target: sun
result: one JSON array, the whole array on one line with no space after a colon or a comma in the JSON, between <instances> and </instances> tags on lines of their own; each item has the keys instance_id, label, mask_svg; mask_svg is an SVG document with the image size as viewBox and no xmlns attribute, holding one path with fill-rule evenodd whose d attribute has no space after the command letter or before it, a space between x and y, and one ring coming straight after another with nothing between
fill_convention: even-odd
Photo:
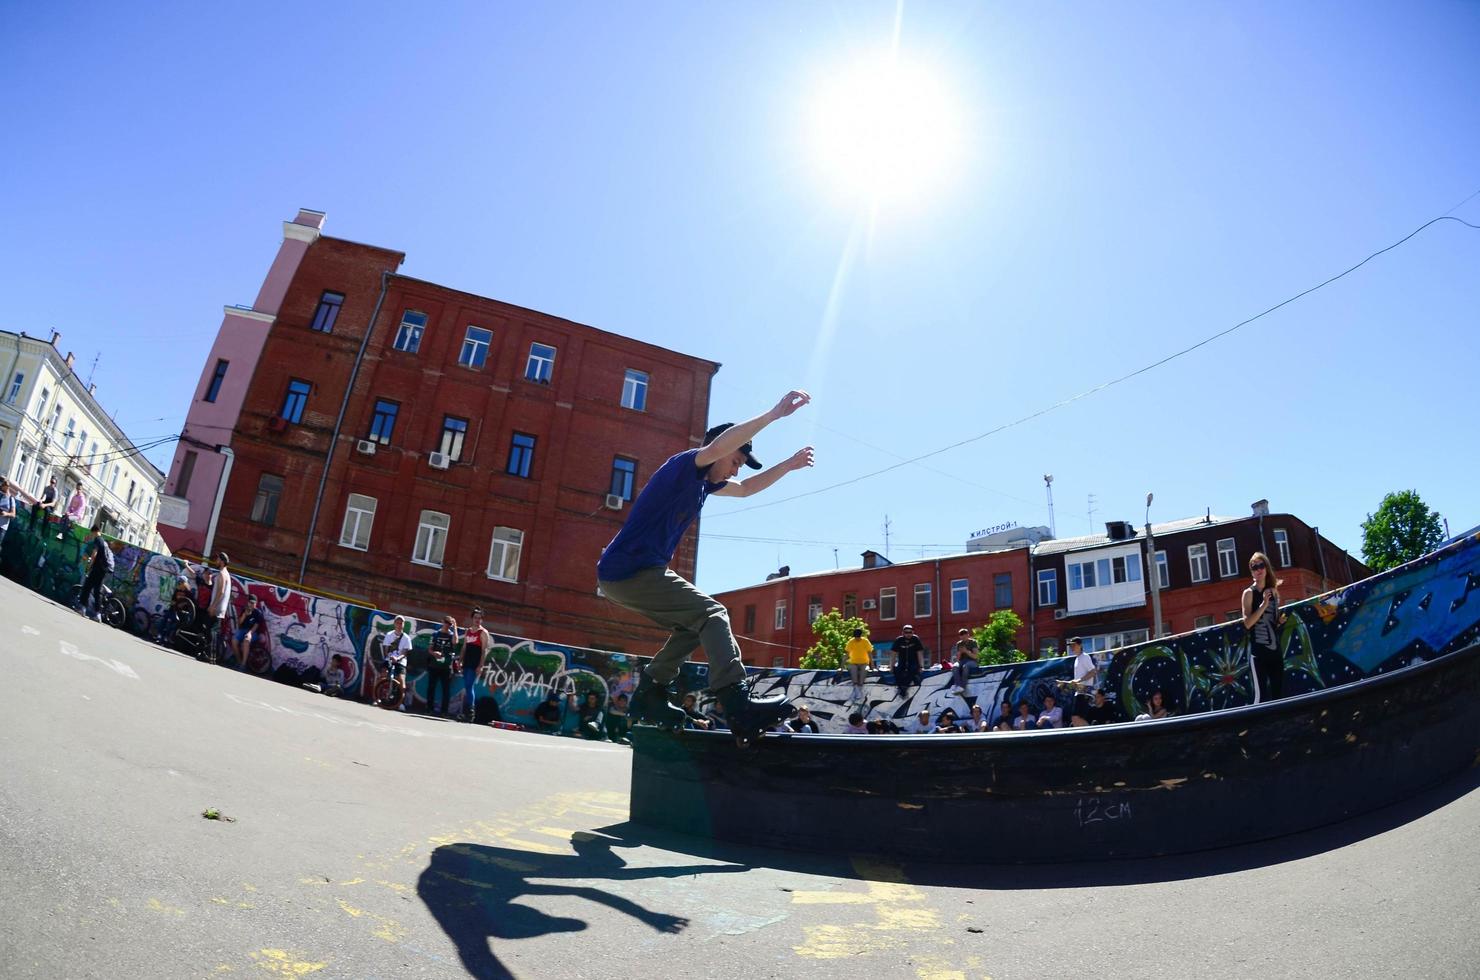
<instances>
[{"instance_id":1,"label":"sun","mask_svg":"<svg viewBox=\"0 0 1480 980\"><path fill-rule=\"evenodd\" d=\"M945 188L961 161L961 117L951 91L938 72L889 51L836 67L818 80L808 127L813 159L823 181L846 197L876 207L924 200Z\"/></svg>"}]
</instances>

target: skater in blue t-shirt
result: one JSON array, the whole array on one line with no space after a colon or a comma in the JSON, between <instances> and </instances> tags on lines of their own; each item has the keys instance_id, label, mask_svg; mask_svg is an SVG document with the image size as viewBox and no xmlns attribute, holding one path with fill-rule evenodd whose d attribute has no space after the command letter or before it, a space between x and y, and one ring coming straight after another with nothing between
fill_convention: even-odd
<instances>
[{"instance_id":1,"label":"skater in blue t-shirt","mask_svg":"<svg viewBox=\"0 0 1480 980\"><path fill-rule=\"evenodd\" d=\"M672 456L654 473L634 503L626 523L603 552L597 567L600 590L611 601L641 614L673 633L641 675L628 709L631 720L680 727L685 720L682 709L670 701L668 690L689 654L701 645L708 660L708 686L731 719L755 719L757 729L769 728L786 702L778 697L760 699L752 697L725 607L667 568L682 537L710 495L745 497L763 491L787 473L813 465L813 447L801 448L787 460L744 480L735 479L742 466L763 469L751 453L751 439L770 423L788 416L811 400L806 391L792 390L766 412L742 423L717 425L706 433L704 446Z\"/></svg>"}]
</instances>

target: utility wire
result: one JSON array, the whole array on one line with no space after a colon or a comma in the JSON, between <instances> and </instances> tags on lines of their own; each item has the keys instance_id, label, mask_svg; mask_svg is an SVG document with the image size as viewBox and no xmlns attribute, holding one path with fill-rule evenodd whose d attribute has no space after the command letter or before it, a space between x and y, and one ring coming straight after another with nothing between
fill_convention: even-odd
<instances>
[{"instance_id":1,"label":"utility wire","mask_svg":"<svg viewBox=\"0 0 1480 980\"><path fill-rule=\"evenodd\" d=\"M1370 261L1402 245L1428 228L1442 221L1452 221L1474 230L1480 230L1478 225L1446 213L1429 220L1398 240L1374 252L1348 268L1250 317L1151 363L985 432L874 471L814 490L735 510L722 511L706 516L707 520L733 516L756 510L775 506L849 486L978 441L1033 420L1153 370L1226 336L1284 307L1345 277L1366 265Z\"/></svg>"}]
</instances>

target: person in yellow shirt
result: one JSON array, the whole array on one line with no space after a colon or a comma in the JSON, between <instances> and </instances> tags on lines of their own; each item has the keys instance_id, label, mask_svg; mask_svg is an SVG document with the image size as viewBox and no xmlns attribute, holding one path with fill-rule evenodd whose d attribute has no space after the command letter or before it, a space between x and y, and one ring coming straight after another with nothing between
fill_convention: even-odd
<instances>
[{"instance_id":1,"label":"person in yellow shirt","mask_svg":"<svg viewBox=\"0 0 1480 980\"><path fill-rule=\"evenodd\" d=\"M873 646L869 640L864 637L862 629L854 629L852 637L847 643L845 648L848 658L848 664L853 686L853 701L860 702L864 699L863 687L865 675L871 660Z\"/></svg>"}]
</instances>

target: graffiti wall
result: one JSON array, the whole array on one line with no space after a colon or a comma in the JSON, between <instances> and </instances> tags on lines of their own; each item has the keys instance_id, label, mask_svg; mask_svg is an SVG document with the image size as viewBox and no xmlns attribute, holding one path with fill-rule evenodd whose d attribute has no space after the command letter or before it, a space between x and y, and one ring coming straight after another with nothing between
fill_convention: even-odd
<instances>
[{"instance_id":1,"label":"graffiti wall","mask_svg":"<svg viewBox=\"0 0 1480 980\"><path fill-rule=\"evenodd\" d=\"M1332 593L1288 606L1281 634L1288 693L1296 694L1378 674L1448 653L1480 637L1480 534L1470 533L1415 562ZM380 638L390 629L396 614L236 576L233 580L232 615L242 611L248 594L258 597L268 625L243 658L233 655L228 664L282 683L322 685L333 663L343 672L346 695L368 701L376 683ZM1003 700L1028 700L1035 710L1073 671L1070 657L976 670L963 697L951 690L949 670L932 669L902 697L888 671L869 673L861 692L855 692L845 671L764 669L752 672L760 692L780 691L807 706L824 731L842 731L851 711L903 724L924 707L934 719L947 706L964 715L978 702L989 716ZM459 671L451 679L451 712L462 713L472 696L483 701L480 712L533 728L533 709L552 693L560 696L566 732L577 727L572 701L594 692L603 705L632 690L645 658L496 634L469 692ZM1118 650L1102 664L1103 685L1126 720L1142 711L1153 690L1161 690L1174 713L1200 712L1246 704L1252 699L1246 634L1235 622ZM22 513L0 548L0 573L58 602L69 603L84 574L84 533L76 526L63 533L55 520L31 529ZM107 584L130 612L129 628L146 634L181 586L203 604L208 592L187 563L114 540L115 570ZM407 620L413 641L410 670L412 708L424 709L429 688L425 653L440 622ZM702 692L708 675L704 664L689 664L679 679L680 690Z\"/></svg>"}]
</instances>

